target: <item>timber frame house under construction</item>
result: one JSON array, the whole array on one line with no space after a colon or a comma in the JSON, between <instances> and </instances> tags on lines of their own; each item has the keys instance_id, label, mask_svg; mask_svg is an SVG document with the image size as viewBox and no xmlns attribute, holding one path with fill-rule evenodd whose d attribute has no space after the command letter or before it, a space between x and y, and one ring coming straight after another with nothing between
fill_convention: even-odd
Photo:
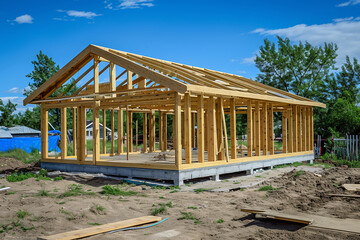
<instances>
[{"instance_id":1,"label":"timber frame house under construction","mask_svg":"<svg viewBox=\"0 0 360 240\"><path fill-rule=\"evenodd\" d=\"M42 140L41 163L44 168L66 171L75 171L94 172L136 178L169 180L180 186L184 180L206 177L214 177L219 180L219 175L270 167L275 165L300 161L310 161L314 160L313 147L313 107L326 107L325 105L236 75L143 56L93 45L89 45L79 54L24 100L24 104L41 104L41 126ZM57 108L61 109L61 155L55 155L48 151L48 110ZM282 117L282 136L283 146L281 152L274 148L274 112ZM106 127L106 114L110 114L111 129L113 134L117 131L117 139L112 135L108 149L105 137L100 141L99 121ZM237 118L241 114L246 115L247 135L242 144L238 144L236 132ZM93 129L92 148L88 149L85 133L85 124L92 112ZM55 90L71 81L70 88L76 85L78 89L70 94L66 93L54 96ZM142 129L142 148L135 148L132 140L135 132L137 138L138 128ZM133 114L142 114L142 126L133 123ZM74 139L70 145L67 144L68 127L72 130ZM73 150L70 155L68 149L69 145ZM105 76L105 81L99 79ZM171 123L173 128L167 128Z\"/></svg>"}]
</instances>

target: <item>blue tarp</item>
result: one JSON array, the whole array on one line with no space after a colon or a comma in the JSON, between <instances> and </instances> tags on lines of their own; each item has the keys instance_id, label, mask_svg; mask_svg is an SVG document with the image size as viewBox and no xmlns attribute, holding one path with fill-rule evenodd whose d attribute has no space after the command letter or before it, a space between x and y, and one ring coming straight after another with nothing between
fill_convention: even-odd
<instances>
[{"instance_id":1,"label":"blue tarp","mask_svg":"<svg viewBox=\"0 0 360 240\"><path fill-rule=\"evenodd\" d=\"M41 138L39 137L14 137L16 138L6 139L0 139L0 151L4 151L3 152L17 148L21 149L29 153L34 149L39 149L37 150L41 151ZM58 135L54 135L56 136L48 136L48 149L49 151L53 151L60 152L61 151L57 144L60 140L60 136Z\"/></svg>"}]
</instances>

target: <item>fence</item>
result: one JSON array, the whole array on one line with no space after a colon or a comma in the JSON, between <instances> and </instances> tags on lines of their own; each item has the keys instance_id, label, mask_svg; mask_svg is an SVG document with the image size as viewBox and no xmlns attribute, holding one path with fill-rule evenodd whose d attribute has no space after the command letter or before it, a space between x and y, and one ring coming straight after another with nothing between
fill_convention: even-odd
<instances>
[{"instance_id":1,"label":"fence","mask_svg":"<svg viewBox=\"0 0 360 240\"><path fill-rule=\"evenodd\" d=\"M358 135L347 135L345 139L334 138L333 141L333 151L335 155L336 155L338 159L357 160L360 160L359 151L360 136Z\"/></svg>"}]
</instances>

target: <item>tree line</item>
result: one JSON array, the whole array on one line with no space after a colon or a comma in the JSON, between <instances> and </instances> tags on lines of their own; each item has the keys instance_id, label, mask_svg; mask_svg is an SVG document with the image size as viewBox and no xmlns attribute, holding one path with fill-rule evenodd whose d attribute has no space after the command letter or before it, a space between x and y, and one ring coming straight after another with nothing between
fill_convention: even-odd
<instances>
[{"instance_id":1,"label":"tree line","mask_svg":"<svg viewBox=\"0 0 360 240\"><path fill-rule=\"evenodd\" d=\"M327 104L327 109L314 108L314 133L327 137L333 135L358 134L360 130L360 96L359 92L360 74L360 65L357 59L346 56L346 60L340 67L336 62L338 47L333 43L325 43L320 46L314 46L307 42L292 43L289 38L277 37L277 41L264 40L255 59L255 65L260 70L255 80L260 82L309 99ZM40 107L36 106L21 113L15 113L17 105L9 101L5 104L0 100L0 125L6 126L23 125L36 129L40 129ZM47 80L60 69L53 59L40 51L35 60L31 62L35 69L25 77L29 78L29 87L24 91L26 97ZM51 95L56 96L61 93L65 96L70 95L78 89L71 78L68 84L64 84ZM49 113L49 121L55 129L60 129L60 109L51 109ZM243 123L247 121L242 115L238 115L238 121L237 131L239 135L246 133L246 127ZM142 127L142 114L134 114L134 125L137 120ZM68 125L72 126L72 112L68 113ZM168 123L168 133L172 132L171 117ZM92 119L91 110L87 115L88 120ZM110 120L106 123L110 127ZM143 128L139 128L141 135ZM106 115L110 119L110 114Z\"/></svg>"}]
</instances>

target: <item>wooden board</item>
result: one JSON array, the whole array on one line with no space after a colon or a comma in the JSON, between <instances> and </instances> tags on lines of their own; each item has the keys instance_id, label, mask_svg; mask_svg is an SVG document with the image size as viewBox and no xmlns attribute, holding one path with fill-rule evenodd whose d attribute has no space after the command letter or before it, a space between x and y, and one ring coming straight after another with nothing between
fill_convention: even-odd
<instances>
[{"instance_id":1,"label":"wooden board","mask_svg":"<svg viewBox=\"0 0 360 240\"><path fill-rule=\"evenodd\" d=\"M159 221L161 220L161 217L151 216L145 216L143 217L130 219L122 221L92 227L63 233L42 237L38 237L38 240L66 240L77 239L86 237L115 230L123 228L126 228L141 225Z\"/></svg>"},{"instance_id":2,"label":"wooden board","mask_svg":"<svg viewBox=\"0 0 360 240\"><path fill-rule=\"evenodd\" d=\"M360 184L343 184L343 186L346 190L353 191L360 191Z\"/></svg>"},{"instance_id":3,"label":"wooden board","mask_svg":"<svg viewBox=\"0 0 360 240\"><path fill-rule=\"evenodd\" d=\"M332 230L348 232L355 233L360 233L360 220L356 219L342 219L331 217L327 217L314 215L295 212L293 213L285 213L268 210L252 209L241 209L241 211L255 214L259 214L261 216L274 219L287 221L300 223L305 224L309 227L314 228L328 229Z\"/></svg>"}]
</instances>

